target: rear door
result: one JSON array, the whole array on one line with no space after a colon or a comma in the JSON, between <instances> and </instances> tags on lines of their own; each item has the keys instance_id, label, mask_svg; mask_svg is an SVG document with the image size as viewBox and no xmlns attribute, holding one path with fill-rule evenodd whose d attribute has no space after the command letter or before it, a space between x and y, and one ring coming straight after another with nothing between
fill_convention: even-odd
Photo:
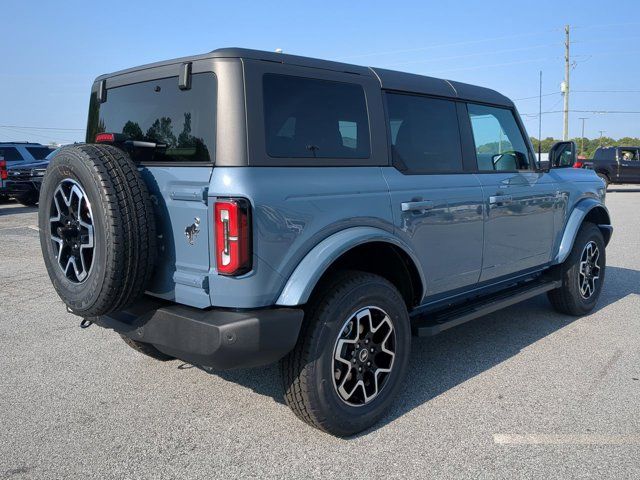
<instances>
[{"instance_id":1,"label":"rear door","mask_svg":"<svg viewBox=\"0 0 640 480\"><path fill-rule=\"evenodd\" d=\"M393 167L383 168L384 174L390 189L393 215L398 234L413 247L419 258L427 283L427 295L431 296L473 285L478 281L482 262L483 228L482 207L483 197L480 185L473 173L465 169L458 122L458 105L451 100L396 93L385 93Z\"/></svg>"},{"instance_id":2,"label":"rear door","mask_svg":"<svg viewBox=\"0 0 640 480\"><path fill-rule=\"evenodd\" d=\"M154 278L148 292L160 297L199 307L209 306L208 277L210 267L209 244L210 217L208 213L207 192L214 161L215 148L217 81L214 72L192 73L189 88L179 88L178 65L170 65L157 72L147 71L106 80L106 101L98 102L96 94L97 88L93 91L86 142L94 142L98 133L118 133L128 140L156 143L157 148L146 146L133 147L129 154L139 167L152 197L155 210L159 244L159 250ZM154 74L159 78L148 78Z\"/></svg>"},{"instance_id":3,"label":"rear door","mask_svg":"<svg viewBox=\"0 0 640 480\"><path fill-rule=\"evenodd\" d=\"M482 185L486 215L484 233L483 265L480 282L510 275L542 265L550 260L554 235L554 207L557 195L557 185L548 174L534 171L533 155L513 111L509 109L469 103L467 107L474 140L478 167L477 177Z\"/></svg>"}]
</instances>

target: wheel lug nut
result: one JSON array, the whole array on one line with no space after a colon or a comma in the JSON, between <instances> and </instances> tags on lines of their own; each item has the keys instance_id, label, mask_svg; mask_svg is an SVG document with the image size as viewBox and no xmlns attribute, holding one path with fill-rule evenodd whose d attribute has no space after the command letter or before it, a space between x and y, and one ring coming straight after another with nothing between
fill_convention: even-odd
<instances>
[{"instance_id":1,"label":"wheel lug nut","mask_svg":"<svg viewBox=\"0 0 640 480\"><path fill-rule=\"evenodd\" d=\"M375 349L372 347L370 350L371 353L374 353Z\"/></svg>"},{"instance_id":2,"label":"wheel lug nut","mask_svg":"<svg viewBox=\"0 0 640 480\"><path fill-rule=\"evenodd\" d=\"M369 340L367 339L365 339L365 344L368 344L369 342Z\"/></svg>"},{"instance_id":3,"label":"wheel lug nut","mask_svg":"<svg viewBox=\"0 0 640 480\"><path fill-rule=\"evenodd\" d=\"M367 362L367 366L370 367L371 366L371 362L369 362L371 361Z\"/></svg>"},{"instance_id":4,"label":"wheel lug nut","mask_svg":"<svg viewBox=\"0 0 640 480\"><path fill-rule=\"evenodd\" d=\"M359 367L358 370L360 372L362 372L362 367Z\"/></svg>"},{"instance_id":5,"label":"wheel lug nut","mask_svg":"<svg viewBox=\"0 0 640 480\"><path fill-rule=\"evenodd\" d=\"M356 363L356 359L354 357L352 360L352 363L356 364L354 363Z\"/></svg>"}]
</instances>

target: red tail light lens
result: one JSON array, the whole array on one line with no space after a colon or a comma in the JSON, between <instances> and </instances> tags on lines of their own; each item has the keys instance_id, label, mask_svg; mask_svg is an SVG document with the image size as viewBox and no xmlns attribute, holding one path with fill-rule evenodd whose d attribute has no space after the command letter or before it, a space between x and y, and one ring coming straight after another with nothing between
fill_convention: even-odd
<instances>
[{"instance_id":1,"label":"red tail light lens","mask_svg":"<svg viewBox=\"0 0 640 480\"><path fill-rule=\"evenodd\" d=\"M0 160L0 179L5 180L8 178L8 173L6 169L6 161L4 160Z\"/></svg>"},{"instance_id":2,"label":"red tail light lens","mask_svg":"<svg viewBox=\"0 0 640 480\"><path fill-rule=\"evenodd\" d=\"M249 202L245 199L227 199L216 201L214 211L215 245L217 269L219 274L226 275L238 275L245 273L251 269L251 258L250 209Z\"/></svg>"},{"instance_id":3,"label":"red tail light lens","mask_svg":"<svg viewBox=\"0 0 640 480\"><path fill-rule=\"evenodd\" d=\"M113 133L101 133L96 135L95 142L98 143L111 143L115 141L115 134Z\"/></svg>"},{"instance_id":4,"label":"red tail light lens","mask_svg":"<svg viewBox=\"0 0 640 480\"><path fill-rule=\"evenodd\" d=\"M575 168L582 168L584 164L582 161L576 161L573 166Z\"/></svg>"}]
</instances>

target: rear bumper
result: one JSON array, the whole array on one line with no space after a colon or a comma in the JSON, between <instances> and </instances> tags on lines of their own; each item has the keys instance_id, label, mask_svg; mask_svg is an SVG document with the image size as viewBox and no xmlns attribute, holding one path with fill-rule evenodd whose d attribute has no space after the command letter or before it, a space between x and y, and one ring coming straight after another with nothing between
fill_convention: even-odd
<instances>
[{"instance_id":1,"label":"rear bumper","mask_svg":"<svg viewBox=\"0 0 640 480\"><path fill-rule=\"evenodd\" d=\"M129 309L93 319L96 324L113 330L134 340L151 344L164 353L194 364L223 370L233 368L261 366L275 362L292 350L297 340L303 316L302 309L279 308L239 311L216 309L203 310L146 298Z\"/></svg>"}]
</instances>

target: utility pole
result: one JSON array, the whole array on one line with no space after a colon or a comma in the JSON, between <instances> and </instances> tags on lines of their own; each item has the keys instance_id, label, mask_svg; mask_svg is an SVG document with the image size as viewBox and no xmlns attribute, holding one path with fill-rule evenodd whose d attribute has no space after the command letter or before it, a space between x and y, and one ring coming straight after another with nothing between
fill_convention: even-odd
<instances>
[{"instance_id":1,"label":"utility pole","mask_svg":"<svg viewBox=\"0 0 640 480\"><path fill-rule=\"evenodd\" d=\"M599 131L600 135L599 146L602 146L602 141L603 133L605 133L605 131L601 130Z\"/></svg>"},{"instance_id":2,"label":"utility pole","mask_svg":"<svg viewBox=\"0 0 640 480\"><path fill-rule=\"evenodd\" d=\"M581 155L584 155L584 139L585 133L584 135L585 125L585 120L589 118L586 117L580 117L580 119L582 122L581 144Z\"/></svg>"},{"instance_id":3,"label":"utility pole","mask_svg":"<svg viewBox=\"0 0 640 480\"><path fill-rule=\"evenodd\" d=\"M538 162L541 162L541 144L542 140L541 137L542 115L542 69L539 73L539 103L538 126Z\"/></svg>"},{"instance_id":4,"label":"utility pole","mask_svg":"<svg viewBox=\"0 0 640 480\"><path fill-rule=\"evenodd\" d=\"M563 134L563 140L567 142L569 134L569 104L570 78L570 26L566 24L565 29L565 79L562 86L562 90L564 97Z\"/></svg>"}]
</instances>

